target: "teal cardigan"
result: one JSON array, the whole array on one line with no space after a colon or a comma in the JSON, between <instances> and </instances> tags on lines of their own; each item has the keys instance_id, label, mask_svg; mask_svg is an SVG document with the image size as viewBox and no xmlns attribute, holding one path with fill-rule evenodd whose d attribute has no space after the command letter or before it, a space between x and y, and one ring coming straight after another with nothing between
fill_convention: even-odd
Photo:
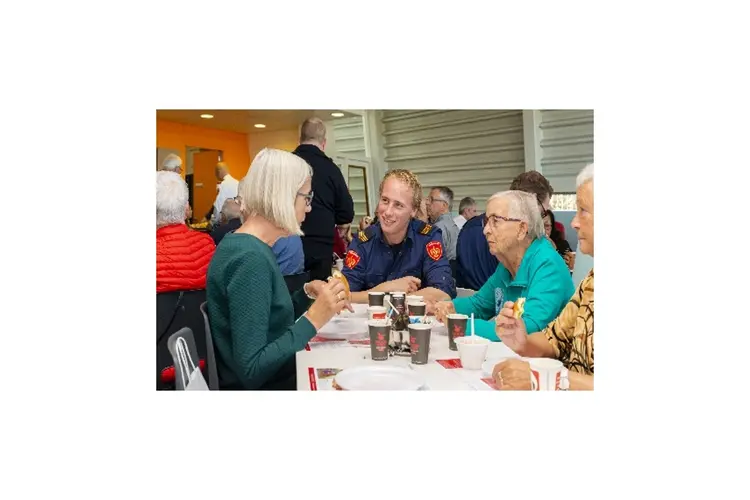
<instances>
[{"instance_id":1,"label":"teal cardigan","mask_svg":"<svg viewBox=\"0 0 750 500\"><path fill-rule=\"evenodd\" d=\"M295 389L295 356L316 333L316 328L302 314L312 303L302 290L290 295L271 248L259 239L249 234L233 233L225 236L216 251L209 267L207 277L207 305L221 389Z\"/></svg>"},{"instance_id":2,"label":"teal cardigan","mask_svg":"<svg viewBox=\"0 0 750 500\"><path fill-rule=\"evenodd\" d=\"M539 238L532 243L525 253L515 278L512 278L509 271L500 263L495 272L476 294L470 297L458 298L452 301L457 313L469 315L473 312L475 316L475 334L494 341L500 341L495 332L494 318L507 300L514 302L520 297L526 297L523 320L529 334L542 330L557 317L573 295L575 290L570 271L562 258L546 238Z\"/></svg>"}]
</instances>

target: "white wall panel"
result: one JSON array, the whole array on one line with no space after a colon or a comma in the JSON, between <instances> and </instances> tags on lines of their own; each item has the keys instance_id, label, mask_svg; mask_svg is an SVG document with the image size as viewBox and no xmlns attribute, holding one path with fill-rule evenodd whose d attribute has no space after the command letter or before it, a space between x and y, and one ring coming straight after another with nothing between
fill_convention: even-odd
<instances>
[{"instance_id":1,"label":"white wall panel","mask_svg":"<svg viewBox=\"0 0 750 500\"><path fill-rule=\"evenodd\" d=\"M541 171L549 180L557 192L575 192L575 179L579 171L587 164L594 160L594 110L542 110L539 126L540 132L541 159L540 164Z\"/></svg>"},{"instance_id":2,"label":"white wall panel","mask_svg":"<svg viewBox=\"0 0 750 500\"><path fill-rule=\"evenodd\" d=\"M453 210L457 210L460 199L466 196L473 196L483 210L487 198L496 192L508 188L512 179L524 171L524 145L522 112L518 110L401 110L382 112L383 144L386 154L385 159L389 169L402 168L410 170L417 174L426 194L431 186L444 185L451 188L455 195Z\"/></svg>"},{"instance_id":3,"label":"white wall panel","mask_svg":"<svg viewBox=\"0 0 750 500\"><path fill-rule=\"evenodd\" d=\"M336 154L342 156L362 158L366 157L364 134L363 121L361 116L336 119L333 122L333 134L335 138L336 150Z\"/></svg>"}]
</instances>

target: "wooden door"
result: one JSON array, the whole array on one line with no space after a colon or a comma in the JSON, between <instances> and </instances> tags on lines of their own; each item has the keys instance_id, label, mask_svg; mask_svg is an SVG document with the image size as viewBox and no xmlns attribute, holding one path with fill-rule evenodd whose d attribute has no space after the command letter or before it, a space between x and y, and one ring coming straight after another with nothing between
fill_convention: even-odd
<instances>
[{"instance_id":1,"label":"wooden door","mask_svg":"<svg viewBox=\"0 0 750 500\"><path fill-rule=\"evenodd\" d=\"M211 208L216 199L218 182L215 173L215 167L219 160L219 151L211 150L194 153L193 158L193 215L196 220L202 220Z\"/></svg>"}]
</instances>

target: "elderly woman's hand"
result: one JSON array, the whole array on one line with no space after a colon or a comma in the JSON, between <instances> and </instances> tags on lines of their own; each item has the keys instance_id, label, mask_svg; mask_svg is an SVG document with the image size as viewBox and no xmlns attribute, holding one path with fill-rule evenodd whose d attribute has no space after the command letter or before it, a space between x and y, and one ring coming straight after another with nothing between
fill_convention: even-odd
<instances>
[{"instance_id":1,"label":"elderly woman's hand","mask_svg":"<svg viewBox=\"0 0 750 500\"><path fill-rule=\"evenodd\" d=\"M515 352L522 355L528 339L526 327L523 320L515 318L513 308L514 302L506 302L496 317L496 333L499 339L508 347Z\"/></svg>"},{"instance_id":2,"label":"elderly woman's hand","mask_svg":"<svg viewBox=\"0 0 750 500\"><path fill-rule=\"evenodd\" d=\"M449 301L442 301L435 303L434 308L434 315L438 321L444 324L447 324L447 316L456 312L453 302L448 300Z\"/></svg>"},{"instance_id":3,"label":"elderly woman's hand","mask_svg":"<svg viewBox=\"0 0 750 500\"><path fill-rule=\"evenodd\" d=\"M319 330L337 314L341 312L345 308L352 312L353 310L347 297L344 285L339 279L333 279L319 287L315 302L313 303L305 314L310 322Z\"/></svg>"},{"instance_id":4,"label":"elderly woman's hand","mask_svg":"<svg viewBox=\"0 0 750 500\"><path fill-rule=\"evenodd\" d=\"M497 387L501 390L531 390L531 370L528 362L518 359L507 359L494 366L492 375Z\"/></svg>"},{"instance_id":5,"label":"elderly woman's hand","mask_svg":"<svg viewBox=\"0 0 750 500\"><path fill-rule=\"evenodd\" d=\"M569 251L564 254L563 258L566 263L571 271L574 270L576 253L571 251Z\"/></svg>"}]
</instances>

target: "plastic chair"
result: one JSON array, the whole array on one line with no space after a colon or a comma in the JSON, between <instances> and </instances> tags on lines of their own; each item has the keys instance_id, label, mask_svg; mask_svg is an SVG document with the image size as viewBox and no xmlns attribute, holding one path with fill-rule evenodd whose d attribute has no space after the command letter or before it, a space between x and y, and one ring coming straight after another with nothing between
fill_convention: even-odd
<instances>
[{"instance_id":1,"label":"plastic chair","mask_svg":"<svg viewBox=\"0 0 750 500\"><path fill-rule=\"evenodd\" d=\"M156 363L156 390L175 390L175 369L172 358L167 346L170 336L184 327L190 328L193 333L198 355L201 358L199 362L204 372L204 376L208 380L207 365L209 361L206 356L207 351L205 329L205 321L200 309L201 304L206 302L206 290L192 290L175 292L157 293L156 314L157 340Z\"/></svg>"},{"instance_id":2,"label":"plastic chair","mask_svg":"<svg viewBox=\"0 0 750 500\"><path fill-rule=\"evenodd\" d=\"M200 307L200 310L203 316L205 325L206 349L206 359L208 363L208 385L210 390L215 391L219 390L218 370L217 369L215 355L207 310L207 302L203 302Z\"/></svg>"},{"instance_id":3,"label":"plastic chair","mask_svg":"<svg viewBox=\"0 0 750 500\"><path fill-rule=\"evenodd\" d=\"M186 390L184 379L189 379L191 373L186 373L183 366L179 361L176 345L180 339L184 339L187 349L188 358L195 364L195 368L200 372L197 364L198 356L198 352L192 330L188 327L184 327L169 337L167 345L175 366L175 389L181 391Z\"/></svg>"}]
</instances>

